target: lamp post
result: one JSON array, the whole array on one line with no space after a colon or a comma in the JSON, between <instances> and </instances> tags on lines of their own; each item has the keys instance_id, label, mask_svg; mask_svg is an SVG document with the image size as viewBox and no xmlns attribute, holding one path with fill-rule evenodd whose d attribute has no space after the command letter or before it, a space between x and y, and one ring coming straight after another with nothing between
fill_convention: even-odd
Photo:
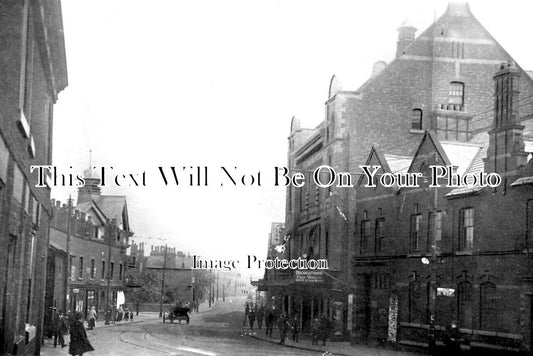
<instances>
[{"instance_id":1,"label":"lamp post","mask_svg":"<svg viewBox=\"0 0 533 356\"><path fill-rule=\"evenodd\" d=\"M166 266L167 248L167 244L165 244L164 258L163 265L163 269L161 286L160 305L159 317L162 317L163 313L163 302L164 288L165 274Z\"/></svg>"}]
</instances>

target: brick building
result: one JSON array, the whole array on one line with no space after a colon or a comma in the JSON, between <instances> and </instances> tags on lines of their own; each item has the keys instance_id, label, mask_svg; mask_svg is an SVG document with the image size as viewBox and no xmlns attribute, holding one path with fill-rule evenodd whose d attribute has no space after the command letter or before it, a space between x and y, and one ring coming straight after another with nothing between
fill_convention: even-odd
<instances>
[{"instance_id":1,"label":"brick building","mask_svg":"<svg viewBox=\"0 0 533 356\"><path fill-rule=\"evenodd\" d=\"M0 2L0 22L2 29L0 40L0 76L2 83L0 90L0 244L0 334L0 353L9 352L15 354L38 354L43 329L45 265L49 234L49 221L52 215L49 188L36 188L36 178L30 171L30 165L50 165L52 160L52 135L53 107L58 98L58 94L67 86L67 73L61 9L59 0L27 1L8 0Z\"/></svg>"},{"instance_id":2,"label":"brick building","mask_svg":"<svg viewBox=\"0 0 533 356\"><path fill-rule=\"evenodd\" d=\"M408 344L427 345L431 316L434 315L436 339L442 341L445 326L457 321L461 333L471 340L472 347L487 348L503 351L531 351L533 326L531 317L532 307L531 237L533 190L531 185L533 140L530 135L533 125L521 112L519 83L522 72L512 64L504 64L494 77L495 86L493 121L490 131L475 134L470 142L444 141L427 130L413 157L399 157L373 148L367 160L368 164L381 166L385 172L395 173L414 172L428 172L429 165L452 165L460 175L496 172L504 179L498 188L475 186L429 188L429 182L421 182L420 188L369 188L364 186L366 179L361 179L356 192L357 200L355 251L353 262L357 291L355 302L355 341L387 340ZM434 310L430 304L431 295L436 295ZM435 258L431 255L434 241Z\"/></svg>"},{"instance_id":3,"label":"brick building","mask_svg":"<svg viewBox=\"0 0 533 356\"><path fill-rule=\"evenodd\" d=\"M146 257L144 270L154 273L160 279L162 279L164 270L165 290L172 290L174 295L177 299L168 302L174 303L180 301L184 303L193 301L197 295L193 292L194 274L192 268L193 262L193 258L190 254L186 254L181 251L177 251L175 247L153 246L151 248L150 255Z\"/></svg>"},{"instance_id":4,"label":"brick building","mask_svg":"<svg viewBox=\"0 0 533 356\"><path fill-rule=\"evenodd\" d=\"M374 146L373 157L386 156L382 159L391 169L402 171L408 169L421 140L434 142L445 141L449 144L434 144L453 159L460 152L477 152L480 156L470 157L470 163L482 166L480 159L488 144L487 132L491 129L493 118L494 74L502 62L508 63L513 59L479 22L465 3L450 3L444 14L437 18L430 27L417 36L415 28L405 22L399 27L396 57L388 64L380 60L375 64L370 78L355 91L344 91L335 75L330 82L328 98L325 103L325 118L315 129L301 128L298 118L292 118L288 146L288 169L306 174L306 184L303 188L288 187L286 201L286 233L290 238L287 250L291 258L309 254L330 260L330 271L325 275L323 288L297 285L293 275L277 278L287 284L284 293L286 310L300 312L305 319L317 313L335 315L341 326L341 334L352 335L354 340L366 340L370 337L382 338L387 328L372 336L368 327L362 327L374 317L387 320L388 309L376 306L371 299L364 308L356 301L367 297L359 295L373 279L367 276L360 265L361 241L357 238L361 233L361 210L359 198L352 188L338 187L338 180L330 188L316 188L310 176L319 165L330 165L337 172L350 172L354 186L361 171L359 167L367 161L369 150ZM517 65L518 75L512 89L520 91L520 117L516 120L527 122L533 113L533 106L530 99L533 94L533 82L530 76ZM369 235L384 234L382 226L375 227L376 216L372 214ZM390 277L385 274L375 282L381 286L390 284ZM370 306L381 312L378 316L369 314L366 308ZM394 206L382 206L382 215ZM407 200L413 195L404 194L401 198ZM374 246L362 246L373 251ZM425 134L428 129L432 134Z\"/></svg>"},{"instance_id":5,"label":"brick building","mask_svg":"<svg viewBox=\"0 0 533 356\"><path fill-rule=\"evenodd\" d=\"M50 235L49 257L47 265L47 280L46 307L65 310L78 310L86 314L91 306L95 306L102 316L105 310L109 277L109 303L116 306L119 293L123 292L125 283L125 272L128 262L126 251L129 246L129 239L133 234L130 228L126 200L126 196L114 196L102 195L99 186L100 179L90 168L84 172L85 185L78 190L77 204L71 208L57 201L53 201L53 218L51 222ZM70 235L66 234L70 225ZM70 260L66 259L70 254ZM47 319L51 317L50 312Z\"/></svg>"},{"instance_id":6,"label":"brick building","mask_svg":"<svg viewBox=\"0 0 533 356\"><path fill-rule=\"evenodd\" d=\"M144 256L144 243L132 246L132 256L135 249L137 253L136 264L138 271L145 271L153 273L161 281L164 273L164 284L165 292L164 303L169 303L173 304L177 302L186 303L193 302L198 305L206 301L210 298L212 302L242 294L243 285L250 285L244 282L239 272L235 271L226 271L218 269L211 270L202 268L193 269L193 256L188 253L176 250L176 248L165 246L152 246L148 256Z\"/></svg>"}]
</instances>

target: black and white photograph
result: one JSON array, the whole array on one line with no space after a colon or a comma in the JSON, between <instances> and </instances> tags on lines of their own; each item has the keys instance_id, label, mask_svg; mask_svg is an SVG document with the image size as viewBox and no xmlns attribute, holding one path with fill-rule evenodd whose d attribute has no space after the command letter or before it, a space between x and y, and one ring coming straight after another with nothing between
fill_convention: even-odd
<instances>
[{"instance_id":1,"label":"black and white photograph","mask_svg":"<svg viewBox=\"0 0 533 356\"><path fill-rule=\"evenodd\" d=\"M533 353L533 91L532 2L524 0L259 0L0 0L0 355L204 356L335 355L380 356L441 355L529 355Z\"/></svg>"}]
</instances>

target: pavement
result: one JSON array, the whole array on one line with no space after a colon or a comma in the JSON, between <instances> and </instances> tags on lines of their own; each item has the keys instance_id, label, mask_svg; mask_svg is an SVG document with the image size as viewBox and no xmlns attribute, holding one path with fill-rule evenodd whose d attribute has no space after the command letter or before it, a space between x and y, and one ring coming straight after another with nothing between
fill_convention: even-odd
<instances>
[{"instance_id":1,"label":"pavement","mask_svg":"<svg viewBox=\"0 0 533 356\"><path fill-rule=\"evenodd\" d=\"M131 321L123 321L105 326L103 321L97 322L96 328L87 332L89 339L96 350L90 355L113 356L121 355L187 356L209 355L214 356L266 356L329 355L388 356L413 355L413 353L404 352L382 348L375 348L358 345L352 345L348 342L334 342L328 341L326 346L313 346L309 335L300 335L300 343L292 343L290 333L285 345L279 345L279 332L274 328L273 338L266 338L265 330L243 330L242 325L243 315L241 298L228 299L224 302L216 302L210 309L206 304L200 307L200 313L192 313L190 324L183 323L163 324L157 313L141 313ZM53 339L46 339L41 349L41 356L68 355L68 348L53 347ZM67 334L66 343L70 342Z\"/></svg>"},{"instance_id":2,"label":"pavement","mask_svg":"<svg viewBox=\"0 0 533 356\"><path fill-rule=\"evenodd\" d=\"M134 320L123 320L119 322L112 322L106 326L104 321L97 321L96 324L95 329L99 329L115 327L123 325L126 325L144 322L151 320L155 320L159 319L159 313L155 312L148 313L139 313L139 315L134 315ZM55 355L54 346L54 341L53 337L51 338L45 338L43 343L41 346L41 355ZM69 335L67 333L64 337L68 346L69 339ZM84 324L87 329L88 323L84 320ZM59 344L56 348L60 348Z\"/></svg>"},{"instance_id":3,"label":"pavement","mask_svg":"<svg viewBox=\"0 0 533 356\"><path fill-rule=\"evenodd\" d=\"M336 341L327 341L324 347L319 339L319 345L312 345L312 340L310 335L304 334L299 334L299 342L292 342L292 334L288 332L284 347L302 350L312 351L326 355L352 356L355 355L359 356L394 355L413 355L413 353L388 349L380 349L373 347L368 347L360 345L355 346L350 344L350 342ZM276 329L274 329L272 338L265 336L265 329L259 329L250 330L246 330L246 335L256 339L275 344L280 344L279 334Z\"/></svg>"}]
</instances>

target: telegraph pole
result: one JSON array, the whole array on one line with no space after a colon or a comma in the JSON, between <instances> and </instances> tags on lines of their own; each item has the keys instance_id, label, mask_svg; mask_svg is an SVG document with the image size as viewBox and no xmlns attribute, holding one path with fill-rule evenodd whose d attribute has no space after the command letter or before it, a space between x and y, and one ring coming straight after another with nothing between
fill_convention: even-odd
<instances>
[{"instance_id":1,"label":"telegraph pole","mask_svg":"<svg viewBox=\"0 0 533 356\"><path fill-rule=\"evenodd\" d=\"M105 325L109 325L111 316L112 308L110 308L109 297L110 292L111 268L111 246L113 238L115 238L115 225L116 221L112 219L111 224L113 225L109 227L107 237L108 248L107 269L107 276L106 299L106 314Z\"/></svg>"},{"instance_id":2,"label":"telegraph pole","mask_svg":"<svg viewBox=\"0 0 533 356\"><path fill-rule=\"evenodd\" d=\"M163 313L163 300L164 288L165 274L166 266L167 248L167 244L165 244L164 258L162 278L161 286L160 305L159 317L162 317Z\"/></svg>"},{"instance_id":3,"label":"telegraph pole","mask_svg":"<svg viewBox=\"0 0 533 356\"><path fill-rule=\"evenodd\" d=\"M429 303L430 318L429 325L429 352L432 356L436 351L435 322L436 296L437 292L437 271L436 273L437 265L437 233L438 229L437 224L438 219L437 202L438 197L437 192L437 185L433 189L433 225L431 243L431 263L430 261L431 269L430 294Z\"/></svg>"},{"instance_id":4,"label":"telegraph pole","mask_svg":"<svg viewBox=\"0 0 533 356\"><path fill-rule=\"evenodd\" d=\"M211 308L212 302L212 271L210 268L209 273L209 303L209 308Z\"/></svg>"},{"instance_id":5,"label":"telegraph pole","mask_svg":"<svg viewBox=\"0 0 533 356\"><path fill-rule=\"evenodd\" d=\"M216 275L216 299L218 303L219 295L219 273L217 270Z\"/></svg>"},{"instance_id":6,"label":"telegraph pole","mask_svg":"<svg viewBox=\"0 0 533 356\"><path fill-rule=\"evenodd\" d=\"M70 305L71 302L70 299L70 278L71 274L70 247L70 233L72 202L71 194L67 201L67 220L66 243L67 265L67 272L65 275L65 297L63 310L68 314L68 309L67 299Z\"/></svg>"}]
</instances>

